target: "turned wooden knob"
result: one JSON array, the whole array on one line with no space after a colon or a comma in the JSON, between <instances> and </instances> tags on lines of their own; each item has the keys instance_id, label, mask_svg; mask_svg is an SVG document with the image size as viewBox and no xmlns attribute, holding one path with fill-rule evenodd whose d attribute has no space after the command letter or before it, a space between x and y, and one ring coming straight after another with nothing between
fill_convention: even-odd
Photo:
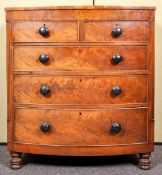
<instances>
[{"instance_id":1,"label":"turned wooden knob","mask_svg":"<svg viewBox=\"0 0 162 175\"><path fill-rule=\"evenodd\" d=\"M39 34L43 36L47 36L49 32L47 27L45 25L39 29Z\"/></svg>"},{"instance_id":2,"label":"turned wooden knob","mask_svg":"<svg viewBox=\"0 0 162 175\"><path fill-rule=\"evenodd\" d=\"M43 64L47 63L49 60L49 59L48 55L42 54L39 56L39 61Z\"/></svg>"},{"instance_id":3,"label":"turned wooden knob","mask_svg":"<svg viewBox=\"0 0 162 175\"><path fill-rule=\"evenodd\" d=\"M113 36L115 37L119 37L122 33L122 28L121 28L118 26L114 28L112 32Z\"/></svg>"},{"instance_id":4,"label":"turned wooden knob","mask_svg":"<svg viewBox=\"0 0 162 175\"><path fill-rule=\"evenodd\" d=\"M113 54L112 61L114 64L119 64L122 60L122 56L118 54L114 55Z\"/></svg>"},{"instance_id":5,"label":"turned wooden knob","mask_svg":"<svg viewBox=\"0 0 162 175\"><path fill-rule=\"evenodd\" d=\"M50 124L46 122L45 122L41 124L40 128L43 133L44 131L44 133L49 131L50 129Z\"/></svg>"},{"instance_id":6,"label":"turned wooden knob","mask_svg":"<svg viewBox=\"0 0 162 175\"><path fill-rule=\"evenodd\" d=\"M121 92L122 92L120 87L118 86L113 86L111 91L112 93L113 94L117 96L121 94Z\"/></svg>"},{"instance_id":7,"label":"turned wooden knob","mask_svg":"<svg viewBox=\"0 0 162 175\"><path fill-rule=\"evenodd\" d=\"M49 94L50 92L50 88L46 85L45 85L41 87L40 90L41 95L43 95L44 96Z\"/></svg>"},{"instance_id":8,"label":"turned wooden knob","mask_svg":"<svg viewBox=\"0 0 162 175\"><path fill-rule=\"evenodd\" d=\"M119 133L121 130L122 129L120 124L116 122L112 124L111 128L111 132L115 133Z\"/></svg>"}]
</instances>

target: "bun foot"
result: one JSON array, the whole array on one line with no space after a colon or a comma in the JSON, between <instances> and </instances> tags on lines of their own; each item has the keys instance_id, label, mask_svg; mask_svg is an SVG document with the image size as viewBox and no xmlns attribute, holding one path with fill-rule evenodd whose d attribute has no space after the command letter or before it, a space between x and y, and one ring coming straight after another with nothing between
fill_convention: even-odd
<instances>
[{"instance_id":1,"label":"bun foot","mask_svg":"<svg viewBox=\"0 0 162 175\"><path fill-rule=\"evenodd\" d=\"M20 153L12 152L10 153L11 155L10 165L11 169L17 170L15 169L20 169L22 166L22 154Z\"/></svg>"},{"instance_id":2,"label":"bun foot","mask_svg":"<svg viewBox=\"0 0 162 175\"><path fill-rule=\"evenodd\" d=\"M152 167L150 166L151 162L151 153L142 153L144 154L139 154L140 158L139 156L139 168L143 170L148 170Z\"/></svg>"}]
</instances>

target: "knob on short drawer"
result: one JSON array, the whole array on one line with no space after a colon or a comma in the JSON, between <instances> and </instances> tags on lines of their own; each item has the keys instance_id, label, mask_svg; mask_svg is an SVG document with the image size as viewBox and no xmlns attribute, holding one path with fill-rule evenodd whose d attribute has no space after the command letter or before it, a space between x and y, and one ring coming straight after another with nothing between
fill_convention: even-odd
<instances>
[{"instance_id":1,"label":"knob on short drawer","mask_svg":"<svg viewBox=\"0 0 162 175\"><path fill-rule=\"evenodd\" d=\"M47 85L43 85L40 89L41 96L42 94L44 96L49 94L50 93L50 89Z\"/></svg>"},{"instance_id":2,"label":"knob on short drawer","mask_svg":"<svg viewBox=\"0 0 162 175\"><path fill-rule=\"evenodd\" d=\"M112 124L111 128L111 132L115 133L119 133L120 132L122 128L120 124L116 122Z\"/></svg>"},{"instance_id":3,"label":"knob on short drawer","mask_svg":"<svg viewBox=\"0 0 162 175\"><path fill-rule=\"evenodd\" d=\"M120 87L118 86L113 86L111 92L115 95L117 96L121 94L122 91Z\"/></svg>"},{"instance_id":4,"label":"knob on short drawer","mask_svg":"<svg viewBox=\"0 0 162 175\"><path fill-rule=\"evenodd\" d=\"M43 133L44 131L44 133L49 131L50 129L51 128L49 123L45 122L41 124L40 128Z\"/></svg>"},{"instance_id":5,"label":"knob on short drawer","mask_svg":"<svg viewBox=\"0 0 162 175\"><path fill-rule=\"evenodd\" d=\"M117 26L113 29L112 33L114 37L119 37L122 33L122 28L118 26Z\"/></svg>"},{"instance_id":6,"label":"knob on short drawer","mask_svg":"<svg viewBox=\"0 0 162 175\"><path fill-rule=\"evenodd\" d=\"M39 29L39 31L40 35L45 36L47 36L49 32L47 27L45 25Z\"/></svg>"},{"instance_id":7,"label":"knob on short drawer","mask_svg":"<svg viewBox=\"0 0 162 175\"><path fill-rule=\"evenodd\" d=\"M113 54L112 61L114 64L119 64L122 60L122 56L118 54L114 55Z\"/></svg>"},{"instance_id":8,"label":"knob on short drawer","mask_svg":"<svg viewBox=\"0 0 162 175\"><path fill-rule=\"evenodd\" d=\"M47 63L49 60L49 59L48 55L42 54L39 56L39 61L43 64Z\"/></svg>"}]
</instances>

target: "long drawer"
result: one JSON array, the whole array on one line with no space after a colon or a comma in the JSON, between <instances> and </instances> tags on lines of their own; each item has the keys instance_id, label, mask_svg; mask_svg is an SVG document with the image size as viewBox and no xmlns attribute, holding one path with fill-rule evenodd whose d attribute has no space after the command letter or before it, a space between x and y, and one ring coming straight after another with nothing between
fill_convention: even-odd
<instances>
[{"instance_id":1,"label":"long drawer","mask_svg":"<svg viewBox=\"0 0 162 175\"><path fill-rule=\"evenodd\" d=\"M43 21L39 22L29 21L24 21L22 22L17 22L13 23L13 42L78 42L78 35L79 37L78 30L78 22L76 21L59 21L51 22ZM41 35L39 32L40 29L44 27L46 27L48 30L48 34L46 35Z\"/></svg>"},{"instance_id":2,"label":"long drawer","mask_svg":"<svg viewBox=\"0 0 162 175\"><path fill-rule=\"evenodd\" d=\"M90 110L76 109L78 110L55 110L51 109L17 108L15 111L15 124L14 141L16 142L37 144L58 145L80 145L84 146L89 145L104 145L123 144L127 144L140 143L147 142L147 110L143 108L139 109L130 109Z\"/></svg>"},{"instance_id":3,"label":"long drawer","mask_svg":"<svg viewBox=\"0 0 162 175\"><path fill-rule=\"evenodd\" d=\"M148 79L147 81L147 76L143 75L139 76L90 76L84 77L86 76L40 76L24 75L14 76L14 100L16 103L37 104L76 104L74 105L81 104L112 104L143 103L147 103L147 94L148 90L147 85Z\"/></svg>"},{"instance_id":4,"label":"long drawer","mask_svg":"<svg viewBox=\"0 0 162 175\"><path fill-rule=\"evenodd\" d=\"M126 46L125 47L121 46L115 47L103 47L105 46L99 47L64 47L42 46L14 46L14 70L21 71L36 71L40 70L45 71L43 70L57 71L61 70L70 71L100 71L123 70L147 70L147 57L148 59L147 51L147 47L140 47L134 46L130 47Z\"/></svg>"}]
</instances>

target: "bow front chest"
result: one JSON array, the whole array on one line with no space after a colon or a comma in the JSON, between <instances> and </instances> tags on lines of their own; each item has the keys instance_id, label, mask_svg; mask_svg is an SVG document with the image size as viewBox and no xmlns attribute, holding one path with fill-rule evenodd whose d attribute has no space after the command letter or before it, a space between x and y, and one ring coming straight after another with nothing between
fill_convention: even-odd
<instances>
[{"instance_id":1,"label":"bow front chest","mask_svg":"<svg viewBox=\"0 0 162 175\"><path fill-rule=\"evenodd\" d=\"M24 8L6 8L7 34L7 68L8 72L7 76L8 82L8 149L11 153L11 168L16 169L21 167L22 163L21 153L41 154L71 156L98 156L132 154L139 154L139 166L143 169L150 169L150 155L153 150L154 138L154 102L154 14L155 8L151 7L126 7L86 6L81 7L46 7Z\"/></svg>"}]
</instances>

